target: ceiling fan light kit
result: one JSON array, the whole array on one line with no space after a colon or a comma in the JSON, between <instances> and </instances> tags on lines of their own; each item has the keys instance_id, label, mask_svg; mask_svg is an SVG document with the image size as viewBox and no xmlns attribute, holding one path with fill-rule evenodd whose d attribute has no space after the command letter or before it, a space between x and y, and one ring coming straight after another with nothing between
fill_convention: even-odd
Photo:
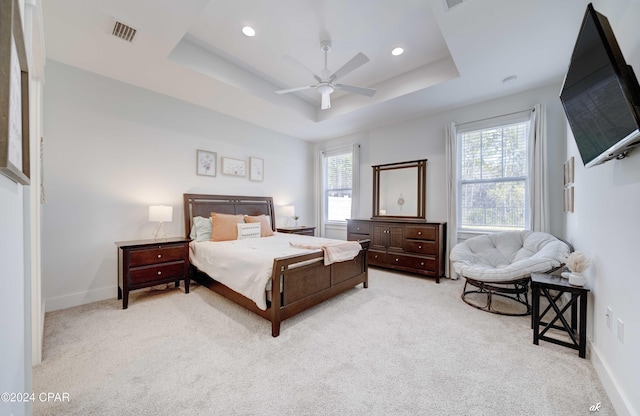
<instances>
[{"instance_id":1,"label":"ceiling fan light kit","mask_svg":"<svg viewBox=\"0 0 640 416\"><path fill-rule=\"evenodd\" d=\"M330 96L335 90L340 89L350 92L371 97L375 94L377 90L368 88L335 83L337 79L346 75L368 62L369 58L361 52L356 55L346 63L331 75L327 65L327 53L331 50L332 44L328 39L321 42L321 48L324 53L324 68L321 72L322 76L317 75L311 71L314 78L317 82L316 84L288 89L275 91L278 94L283 94L315 88L322 97L321 104L321 109L327 109L331 108ZM296 61L292 58L289 58L301 66L307 68L303 64Z\"/></svg>"}]
</instances>

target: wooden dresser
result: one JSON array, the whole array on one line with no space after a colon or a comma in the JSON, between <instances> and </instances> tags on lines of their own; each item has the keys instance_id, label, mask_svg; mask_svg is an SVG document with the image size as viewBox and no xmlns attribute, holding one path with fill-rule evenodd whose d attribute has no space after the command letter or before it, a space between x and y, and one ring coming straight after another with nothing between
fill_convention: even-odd
<instances>
[{"instance_id":1,"label":"wooden dresser","mask_svg":"<svg viewBox=\"0 0 640 416\"><path fill-rule=\"evenodd\" d=\"M351 241L370 239L371 243L368 252L368 265L405 271L435 277L437 284L444 274L445 266L445 255L446 223L434 223L387 219L383 220L366 220L355 219L348 220L347 239Z\"/></svg>"},{"instance_id":2,"label":"wooden dresser","mask_svg":"<svg viewBox=\"0 0 640 416\"><path fill-rule=\"evenodd\" d=\"M123 299L123 310L128 308L129 291L165 283L175 282L177 288L180 280L185 280L185 293L189 293L189 276L188 272L189 260L189 238L168 238L159 240L141 240L116 242L118 249L118 299Z\"/></svg>"}]
</instances>

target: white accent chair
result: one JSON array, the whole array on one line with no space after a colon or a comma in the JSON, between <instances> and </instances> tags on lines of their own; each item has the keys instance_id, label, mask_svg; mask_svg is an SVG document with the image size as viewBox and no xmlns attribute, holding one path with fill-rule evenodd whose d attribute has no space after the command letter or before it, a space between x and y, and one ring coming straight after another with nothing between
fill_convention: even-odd
<instances>
[{"instance_id":1,"label":"white accent chair","mask_svg":"<svg viewBox=\"0 0 640 416\"><path fill-rule=\"evenodd\" d=\"M461 298L470 305L482 310L498 314L522 316L532 313L528 298L529 285L531 273L536 272L550 273L563 266L563 261L572 249L569 244L547 233L528 231L508 231L485 235L476 236L454 246L450 254L453 270L466 279ZM495 308L493 296L498 296L518 302L526 307L513 308L510 304L503 308ZM467 290L467 285L472 285L475 289ZM486 303L482 302L486 296Z\"/></svg>"}]
</instances>

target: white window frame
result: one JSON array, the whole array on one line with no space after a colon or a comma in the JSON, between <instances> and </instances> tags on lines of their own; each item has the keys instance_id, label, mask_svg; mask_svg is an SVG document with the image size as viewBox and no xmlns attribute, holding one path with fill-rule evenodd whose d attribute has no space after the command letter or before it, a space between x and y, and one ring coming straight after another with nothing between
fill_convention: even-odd
<instances>
[{"instance_id":1,"label":"white window frame","mask_svg":"<svg viewBox=\"0 0 640 416\"><path fill-rule=\"evenodd\" d=\"M462 184L481 183L519 182L524 180L525 184L524 217L524 231L530 228L531 207L529 201L530 197L529 186L530 182L529 177L530 168L529 170L530 159L528 154L525 154L526 165L525 168L525 175L516 177L488 179L462 180L462 148L461 143L462 135L466 133L516 124L524 123L528 123L527 129L525 135L525 152L529 153L528 138L532 127L530 123L530 112L526 111L492 118L469 123L461 124L457 125L456 136L458 152L456 161L457 177L456 191L458 195L457 200L456 214L457 214L458 235L464 238L468 238L478 234L487 234L504 230L496 228L462 228Z\"/></svg>"},{"instance_id":2,"label":"white window frame","mask_svg":"<svg viewBox=\"0 0 640 416\"><path fill-rule=\"evenodd\" d=\"M321 166L320 194L321 202L321 215L322 229L326 226L333 226L346 227L346 220L328 220L328 195L329 189L327 189L328 174L327 167L327 161L329 157L350 153L352 158L352 179L351 188L342 188L339 190L351 190L351 211L348 218L352 218L357 209L356 202L358 199L359 169L359 161L358 154L359 144L346 146L325 150L320 152Z\"/></svg>"}]
</instances>

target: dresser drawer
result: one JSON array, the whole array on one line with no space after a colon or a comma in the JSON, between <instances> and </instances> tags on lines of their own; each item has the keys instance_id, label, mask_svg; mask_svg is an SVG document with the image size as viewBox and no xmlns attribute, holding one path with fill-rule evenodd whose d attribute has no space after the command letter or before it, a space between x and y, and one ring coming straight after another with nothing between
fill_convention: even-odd
<instances>
[{"instance_id":1,"label":"dresser drawer","mask_svg":"<svg viewBox=\"0 0 640 416\"><path fill-rule=\"evenodd\" d=\"M401 267L405 267L422 270L435 271L436 269L435 259L430 257L423 257L404 255L389 255L388 261L391 266Z\"/></svg>"},{"instance_id":2,"label":"dresser drawer","mask_svg":"<svg viewBox=\"0 0 640 416\"><path fill-rule=\"evenodd\" d=\"M348 221L348 223L347 232L351 234L362 234L369 235L370 231L370 223L367 221Z\"/></svg>"},{"instance_id":3,"label":"dresser drawer","mask_svg":"<svg viewBox=\"0 0 640 416\"><path fill-rule=\"evenodd\" d=\"M431 226L407 226L405 232L406 238L413 239L435 240L436 232L435 227Z\"/></svg>"},{"instance_id":4,"label":"dresser drawer","mask_svg":"<svg viewBox=\"0 0 640 416\"><path fill-rule=\"evenodd\" d=\"M175 262L153 266L142 267L130 270L129 279L130 279L129 283L133 285L159 280L167 279L175 277L184 277L185 269L185 261L178 261Z\"/></svg>"},{"instance_id":5,"label":"dresser drawer","mask_svg":"<svg viewBox=\"0 0 640 416\"><path fill-rule=\"evenodd\" d=\"M370 265L385 265L387 256L386 253L385 253L374 251L369 250L367 253L367 260Z\"/></svg>"},{"instance_id":6,"label":"dresser drawer","mask_svg":"<svg viewBox=\"0 0 640 416\"><path fill-rule=\"evenodd\" d=\"M149 247L142 249L137 249L131 250L130 254L129 267L136 267L181 260L185 260L185 248L183 243L179 245L168 245L166 246L160 245L155 248Z\"/></svg>"},{"instance_id":7,"label":"dresser drawer","mask_svg":"<svg viewBox=\"0 0 640 416\"><path fill-rule=\"evenodd\" d=\"M436 255L437 249L435 242L426 240L427 241L406 241L405 247L405 251L412 253L431 255Z\"/></svg>"}]
</instances>

